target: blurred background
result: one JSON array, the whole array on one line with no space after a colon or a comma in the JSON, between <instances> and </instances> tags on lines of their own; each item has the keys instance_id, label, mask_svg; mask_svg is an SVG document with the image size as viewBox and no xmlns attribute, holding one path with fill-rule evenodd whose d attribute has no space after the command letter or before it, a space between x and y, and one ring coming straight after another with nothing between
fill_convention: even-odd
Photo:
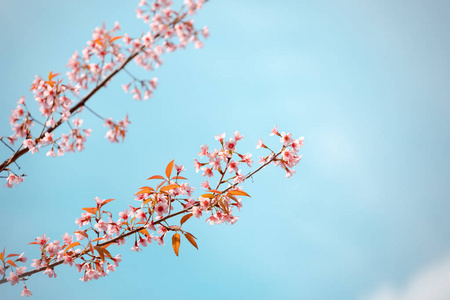
<instances>
[{"instance_id":1,"label":"blurred background","mask_svg":"<svg viewBox=\"0 0 450 300\"><path fill-rule=\"evenodd\" d=\"M260 136L268 144L278 147L279 139L268 136L273 125L298 137L305 136L302 161L296 168L297 174L287 180L280 168L269 167L243 185L252 198L245 200L236 225L211 226L203 220L191 220L185 228L198 238L199 252L182 239L179 258L175 256L169 241L163 246L152 245L137 253L128 251L132 244L110 250L124 258L116 272L97 281L82 283L75 268L58 267L56 280L40 274L33 276L27 284L35 299L79 299L83 297L109 299L144 297L150 299L346 299L372 300L450 299L449 145L450 105L449 99L450 51L449 24L450 3L446 1L351 1L220 1L212 0L194 17L197 27L209 26L211 35L200 51L191 47L164 55L164 65L149 74L136 67L130 69L143 78L159 77L159 86L153 98L139 103L121 90L120 84L130 82L126 74L121 74L88 103L100 115L120 120L128 113L131 123L124 143L111 145L105 138L106 130L101 121L87 111L83 112L84 125L94 130L83 152L56 158L46 157L43 149L39 154L23 156L18 162L27 176L22 184L12 189L0 188L0 247L5 246L8 253L26 253L30 260L39 256L36 247L26 245L45 232L53 240L78 228L74 222L84 207L93 205L95 197L117 199L107 206L116 214L135 202L132 196L150 175L163 173L167 163L173 159L187 167L186 176L200 194L201 174L196 174L192 164L201 144L216 148L215 135L225 132L229 136L238 130L246 137L238 146L242 152L251 152L255 158L266 153L255 147ZM110 29L117 20L125 31L137 36L147 27L134 16L138 1L53 1L0 0L1 8L0 75L0 135L10 136L8 117L22 94L34 105L29 89L35 74L45 76L51 71L65 74L67 61L76 49L81 51L95 27L106 24ZM22 286L1 285L1 299L19 299ZM6 147L0 147L2 160L10 155Z\"/></svg>"}]
</instances>

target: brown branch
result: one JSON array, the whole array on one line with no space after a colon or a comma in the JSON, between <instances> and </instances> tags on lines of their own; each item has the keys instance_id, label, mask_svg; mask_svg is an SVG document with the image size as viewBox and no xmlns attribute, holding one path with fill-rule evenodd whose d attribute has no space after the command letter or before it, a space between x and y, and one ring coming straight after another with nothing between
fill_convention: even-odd
<instances>
[{"instance_id":1,"label":"brown branch","mask_svg":"<svg viewBox=\"0 0 450 300\"><path fill-rule=\"evenodd\" d=\"M72 114L78 110L79 108L83 107L85 103L103 87L118 73L130 62L140 53L146 48L143 44L139 50L131 54L121 65L105 78L94 88L77 103L70 109L70 114ZM0 173L6 169L10 164L14 162L23 155L29 151L28 149L22 149L17 151L10 157L0 164ZM61 118L57 121L55 126L52 128L48 128L46 131L42 132L38 139L42 139L45 135L45 133L51 133L57 128L64 123ZM169 24L168 27L172 27L185 18L186 12ZM161 33L157 33L154 38L155 40L161 37Z\"/></svg>"},{"instance_id":2,"label":"brown branch","mask_svg":"<svg viewBox=\"0 0 450 300\"><path fill-rule=\"evenodd\" d=\"M112 239L102 243L99 243L98 246L103 246L111 244L140 231L145 228L145 224L144 226L140 226ZM26 272L20 275L19 278L25 278L37 273L45 271L48 267L52 269L57 266L63 264L63 260L60 260L49 265L32 271ZM157 225L169 219L184 213L188 212L192 207L190 207L169 215L163 218L153 222L154 225ZM246 176L246 180L269 164L281 154L281 150L269 160L257 169ZM73 259L76 259L88 253L89 251L88 249L73 256ZM237 182L220 192L223 194L237 185ZM8 282L6 278L0 280L0 285ZM198 202L193 206L199 206Z\"/></svg>"}]
</instances>

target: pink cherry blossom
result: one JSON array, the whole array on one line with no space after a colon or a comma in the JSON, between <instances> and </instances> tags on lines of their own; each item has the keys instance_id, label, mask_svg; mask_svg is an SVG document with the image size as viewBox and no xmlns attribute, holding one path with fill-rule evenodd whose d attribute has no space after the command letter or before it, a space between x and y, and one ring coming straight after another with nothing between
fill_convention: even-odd
<instances>
[{"instance_id":1,"label":"pink cherry blossom","mask_svg":"<svg viewBox=\"0 0 450 300\"><path fill-rule=\"evenodd\" d=\"M225 133L221 134L220 134L216 136L215 135L215 139L221 142L223 142L223 140L225 137Z\"/></svg>"},{"instance_id":2,"label":"pink cherry blossom","mask_svg":"<svg viewBox=\"0 0 450 300\"><path fill-rule=\"evenodd\" d=\"M236 142L243 139L245 137L241 135L240 135L239 131L236 131L234 135L234 139L235 137Z\"/></svg>"},{"instance_id":3,"label":"pink cherry blossom","mask_svg":"<svg viewBox=\"0 0 450 300\"><path fill-rule=\"evenodd\" d=\"M251 158L252 156L252 154L248 153L244 155L243 156L241 162L246 163L250 168L251 166L251 165L253 162Z\"/></svg>"},{"instance_id":4,"label":"pink cherry blossom","mask_svg":"<svg viewBox=\"0 0 450 300\"><path fill-rule=\"evenodd\" d=\"M24 296L28 297L32 295L31 291L24 285L24 287L21 294L22 298Z\"/></svg>"},{"instance_id":5,"label":"pink cherry blossom","mask_svg":"<svg viewBox=\"0 0 450 300\"><path fill-rule=\"evenodd\" d=\"M195 206L194 206L191 211L194 217L199 218L202 216L202 210Z\"/></svg>"},{"instance_id":6,"label":"pink cherry blossom","mask_svg":"<svg viewBox=\"0 0 450 300\"><path fill-rule=\"evenodd\" d=\"M236 172L240 169L238 168L239 162L234 161L230 161L228 165L229 170L228 168L228 170L231 174L233 171Z\"/></svg>"},{"instance_id":7,"label":"pink cherry blossom","mask_svg":"<svg viewBox=\"0 0 450 300\"><path fill-rule=\"evenodd\" d=\"M263 148L267 148L264 144L261 138L258 140L258 143L256 147L257 149L263 147Z\"/></svg>"},{"instance_id":8,"label":"pink cherry blossom","mask_svg":"<svg viewBox=\"0 0 450 300\"><path fill-rule=\"evenodd\" d=\"M280 142L283 143L284 146L288 146L293 140L291 137L292 135L291 133L287 133L283 132L281 134Z\"/></svg>"},{"instance_id":9,"label":"pink cherry blossom","mask_svg":"<svg viewBox=\"0 0 450 300\"><path fill-rule=\"evenodd\" d=\"M8 276L7 279L7 281L11 282L12 287L13 286L18 283L19 283L19 278L17 274L12 271L11 270L9 278Z\"/></svg>"},{"instance_id":10,"label":"pink cherry blossom","mask_svg":"<svg viewBox=\"0 0 450 300\"><path fill-rule=\"evenodd\" d=\"M8 187L8 188L12 188L15 184L16 185L20 183L23 182L23 177L19 176L15 175L17 174L10 173L6 179L7 183L4 185Z\"/></svg>"},{"instance_id":11,"label":"pink cherry blossom","mask_svg":"<svg viewBox=\"0 0 450 300\"><path fill-rule=\"evenodd\" d=\"M46 244L49 240L51 238L46 237L46 236L44 233L41 237L37 237L35 240L38 244L42 246Z\"/></svg>"},{"instance_id":12,"label":"pink cherry blossom","mask_svg":"<svg viewBox=\"0 0 450 300\"><path fill-rule=\"evenodd\" d=\"M72 121L73 123L76 127L80 127L83 123L83 120L79 118L77 118Z\"/></svg>"},{"instance_id":13,"label":"pink cherry blossom","mask_svg":"<svg viewBox=\"0 0 450 300\"><path fill-rule=\"evenodd\" d=\"M146 219L146 215L143 210L139 209L136 212L135 216L137 217L135 218L142 220L140 221L144 221Z\"/></svg>"},{"instance_id":14,"label":"pink cherry blossom","mask_svg":"<svg viewBox=\"0 0 450 300\"><path fill-rule=\"evenodd\" d=\"M210 186L208 181L206 180L200 184L202 188L206 189L210 189Z\"/></svg>"},{"instance_id":15,"label":"pink cherry blossom","mask_svg":"<svg viewBox=\"0 0 450 300\"><path fill-rule=\"evenodd\" d=\"M164 214L168 213L168 209L169 207L167 203L162 201L160 203L159 201L155 208L155 213L156 211L157 215L162 216Z\"/></svg>"},{"instance_id":16,"label":"pink cherry blossom","mask_svg":"<svg viewBox=\"0 0 450 300\"><path fill-rule=\"evenodd\" d=\"M47 158L48 156L55 157L56 157L56 152L55 154L54 149L52 146L51 150L49 150L46 154Z\"/></svg>"},{"instance_id":17,"label":"pink cherry blossom","mask_svg":"<svg viewBox=\"0 0 450 300\"><path fill-rule=\"evenodd\" d=\"M186 170L184 166L185 165L179 165L175 164L174 167L177 172L177 174L179 174L184 171Z\"/></svg>"},{"instance_id":18,"label":"pink cherry blossom","mask_svg":"<svg viewBox=\"0 0 450 300\"><path fill-rule=\"evenodd\" d=\"M276 135L280 135L278 132L277 125L275 125L273 129L272 128L270 136Z\"/></svg>"},{"instance_id":19,"label":"pink cherry blossom","mask_svg":"<svg viewBox=\"0 0 450 300\"><path fill-rule=\"evenodd\" d=\"M236 141L234 141L234 140L230 138L226 143L225 141L225 149L229 150L234 151L236 146Z\"/></svg>"},{"instance_id":20,"label":"pink cherry blossom","mask_svg":"<svg viewBox=\"0 0 450 300\"><path fill-rule=\"evenodd\" d=\"M53 269L49 268L48 268L42 273L48 276L50 278L56 278L57 276L57 275Z\"/></svg>"},{"instance_id":21,"label":"pink cherry blossom","mask_svg":"<svg viewBox=\"0 0 450 300\"><path fill-rule=\"evenodd\" d=\"M204 26L202 30L202 33L205 38L208 38L209 36L209 30L207 26Z\"/></svg>"},{"instance_id":22,"label":"pink cherry blossom","mask_svg":"<svg viewBox=\"0 0 450 300\"><path fill-rule=\"evenodd\" d=\"M233 179L233 183L236 184L238 184L244 182L246 178L242 173L240 169L236 174L235 178Z\"/></svg>"},{"instance_id":23,"label":"pink cherry blossom","mask_svg":"<svg viewBox=\"0 0 450 300\"><path fill-rule=\"evenodd\" d=\"M15 260L22 262L22 263L26 263L27 261L27 257L24 256L24 253L19 254L21 255Z\"/></svg>"},{"instance_id":24,"label":"pink cherry blossom","mask_svg":"<svg viewBox=\"0 0 450 300\"><path fill-rule=\"evenodd\" d=\"M202 156L207 156L209 154L208 149L208 145L203 145L199 148L202 150L198 153L198 157L199 155L202 159L204 157Z\"/></svg>"},{"instance_id":25,"label":"pink cherry blossom","mask_svg":"<svg viewBox=\"0 0 450 300\"><path fill-rule=\"evenodd\" d=\"M202 175L203 177L208 176L210 179L213 175L213 173L212 169L205 167L200 168L204 171Z\"/></svg>"}]
</instances>

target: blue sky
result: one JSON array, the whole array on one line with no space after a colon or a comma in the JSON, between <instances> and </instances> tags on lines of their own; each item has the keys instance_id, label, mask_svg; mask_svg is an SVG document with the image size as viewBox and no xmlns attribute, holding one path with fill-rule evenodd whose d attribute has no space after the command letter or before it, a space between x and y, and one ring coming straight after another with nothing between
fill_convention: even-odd
<instances>
[{"instance_id":1,"label":"blue sky","mask_svg":"<svg viewBox=\"0 0 450 300\"><path fill-rule=\"evenodd\" d=\"M450 299L444 278L450 278L449 176L450 112L449 98L450 46L448 17L450 5L445 1L284 1L210 1L194 20L197 26L209 25L211 36L201 50L188 49L165 55L163 66L150 75L135 67L136 74L159 78L159 86L153 98L146 102L136 102L119 87L129 79L122 74L92 100L90 106L102 115L121 120L128 112L131 122L125 143L112 145L104 137L106 131L101 121L84 111L85 123L94 129L85 151L53 159L42 154L24 156L19 162L27 177L23 184L13 189L0 189L2 228L0 242L10 252L26 252L30 258L38 255L28 243L43 232L55 239L78 228L74 222L82 208L92 204L95 197L118 199L109 206L116 213L134 202L133 195L149 176L162 172L172 158L188 167L187 176L197 188L202 179L194 170L192 162L201 145L207 143L214 147L214 135L225 132L229 135L238 129L245 137L239 149L261 155L255 148L259 136L276 146L278 141L267 136L274 125L297 136L306 136L302 162L297 166L297 174L288 180L279 168L267 168L244 186L252 198L246 199L238 222L232 226L210 226L202 220L190 223L188 229L198 237L199 251L182 242L179 258L174 255L170 245L149 247L137 254L128 250L131 244L116 250L125 258L115 273L96 282L83 283L74 269L59 267L56 280L34 275L27 284L36 299L78 299L80 293L101 299L144 296L153 299L212 299L359 299L364 300L431 299L431 291L442 291L432 296L437 300ZM3 29L0 60L2 100L0 104L0 135L10 135L8 116L19 97L25 94L31 103L29 88L35 75L66 71L67 59L89 39L93 29L104 21L110 27L118 20L126 32L139 33L146 29L133 13L138 1L78 1L74 3L50 0L29 2L1 0L0 25ZM18 298L20 287L0 286L0 293L8 299ZM1 157L9 155L7 148L0 148Z\"/></svg>"}]
</instances>

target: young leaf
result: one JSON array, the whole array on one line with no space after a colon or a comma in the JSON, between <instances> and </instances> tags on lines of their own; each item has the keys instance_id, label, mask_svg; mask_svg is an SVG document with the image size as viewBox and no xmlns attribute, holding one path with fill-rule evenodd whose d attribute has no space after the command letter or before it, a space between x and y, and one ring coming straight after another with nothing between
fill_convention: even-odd
<instances>
[{"instance_id":1,"label":"young leaf","mask_svg":"<svg viewBox=\"0 0 450 300\"><path fill-rule=\"evenodd\" d=\"M111 43L117 40L122 38L122 36L116 36L118 37L114 37L110 39L110 43Z\"/></svg>"},{"instance_id":2,"label":"young leaf","mask_svg":"<svg viewBox=\"0 0 450 300\"><path fill-rule=\"evenodd\" d=\"M109 199L105 200L102 204L102 206L106 204L115 200L116 199Z\"/></svg>"},{"instance_id":3,"label":"young leaf","mask_svg":"<svg viewBox=\"0 0 450 300\"><path fill-rule=\"evenodd\" d=\"M250 195L249 195L243 191L237 190L230 190L232 191L228 191L229 196L230 195L245 196L250 197Z\"/></svg>"},{"instance_id":4,"label":"young leaf","mask_svg":"<svg viewBox=\"0 0 450 300\"><path fill-rule=\"evenodd\" d=\"M19 256L19 254L10 254L5 257L7 258L15 256Z\"/></svg>"},{"instance_id":5,"label":"young leaf","mask_svg":"<svg viewBox=\"0 0 450 300\"><path fill-rule=\"evenodd\" d=\"M150 235L148 231L144 228L145 229L140 230L139 232L143 233L145 236L149 236Z\"/></svg>"},{"instance_id":6,"label":"young leaf","mask_svg":"<svg viewBox=\"0 0 450 300\"><path fill-rule=\"evenodd\" d=\"M187 240L198 250L198 247L196 242L193 236L189 233L185 233L184 235Z\"/></svg>"},{"instance_id":7,"label":"young leaf","mask_svg":"<svg viewBox=\"0 0 450 300\"><path fill-rule=\"evenodd\" d=\"M192 217L193 214L191 213L189 214L188 214L182 217L182 219L180 221L180 225L183 225L188 219Z\"/></svg>"},{"instance_id":8,"label":"young leaf","mask_svg":"<svg viewBox=\"0 0 450 300\"><path fill-rule=\"evenodd\" d=\"M97 209L96 207L86 207L88 208L83 208L81 209L92 214L96 214L94 213L98 210Z\"/></svg>"},{"instance_id":9,"label":"young leaf","mask_svg":"<svg viewBox=\"0 0 450 300\"><path fill-rule=\"evenodd\" d=\"M152 176L146 180L159 179L165 179L163 176L159 175L156 175Z\"/></svg>"},{"instance_id":10,"label":"young leaf","mask_svg":"<svg viewBox=\"0 0 450 300\"><path fill-rule=\"evenodd\" d=\"M167 191L180 187L180 185L174 184L170 184L172 185L168 185L161 188L160 191L163 192Z\"/></svg>"},{"instance_id":11,"label":"young leaf","mask_svg":"<svg viewBox=\"0 0 450 300\"><path fill-rule=\"evenodd\" d=\"M106 246L107 248L110 244L107 245L102 247L103 251L108 257L112 258L112 257L108 250L106 250Z\"/></svg>"},{"instance_id":12,"label":"young leaf","mask_svg":"<svg viewBox=\"0 0 450 300\"><path fill-rule=\"evenodd\" d=\"M5 262L17 268L17 265L11 260L7 260L9 261Z\"/></svg>"},{"instance_id":13,"label":"young leaf","mask_svg":"<svg viewBox=\"0 0 450 300\"><path fill-rule=\"evenodd\" d=\"M87 238L89 237L87 233L84 231L83 231L77 230L79 231L74 231L74 233L77 233L82 235Z\"/></svg>"},{"instance_id":14,"label":"young leaf","mask_svg":"<svg viewBox=\"0 0 450 300\"><path fill-rule=\"evenodd\" d=\"M172 176L172 181L173 179L177 180L178 179L187 180L189 179L181 176L174 176L173 178Z\"/></svg>"},{"instance_id":15,"label":"young leaf","mask_svg":"<svg viewBox=\"0 0 450 300\"><path fill-rule=\"evenodd\" d=\"M4 260L5 248L4 249L0 254L0 260L4 261L2 260Z\"/></svg>"},{"instance_id":16,"label":"young leaf","mask_svg":"<svg viewBox=\"0 0 450 300\"><path fill-rule=\"evenodd\" d=\"M221 194L222 192L218 190L215 190L211 189L213 190L208 190L208 192L217 193L217 194Z\"/></svg>"},{"instance_id":17,"label":"young leaf","mask_svg":"<svg viewBox=\"0 0 450 300\"><path fill-rule=\"evenodd\" d=\"M172 240L172 245L175 253L178 257L179 253L180 239L180 235L181 234L177 233L173 235Z\"/></svg>"},{"instance_id":18,"label":"young leaf","mask_svg":"<svg viewBox=\"0 0 450 300\"><path fill-rule=\"evenodd\" d=\"M200 195L204 198L208 198L212 199L216 196L212 194L202 194L204 195Z\"/></svg>"},{"instance_id":19,"label":"young leaf","mask_svg":"<svg viewBox=\"0 0 450 300\"><path fill-rule=\"evenodd\" d=\"M167 165L166 169L165 173L166 173L167 178L170 178L172 171L174 163L174 160L173 160Z\"/></svg>"},{"instance_id":20,"label":"young leaf","mask_svg":"<svg viewBox=\"0 0 450 300\"><path fill-rule=\"evenodd\" d=\"M72 243L66 248L64 252L66 252L70 249L76 246L80 245L80 244L77 240L77 242Z\"/></svg>"},{"instance_id":21,"label":"young leaf","mask_svg":"<svg viewBox=\"0 0 450 300\"><path fill-rule=\"evenodd\" d=\"M94 246L95 249L95 251L96 249L99 254L103 262L104 260L105 262L104 251L103 253L104 249L102 247L98 246Z\"/></svg>"}]
</instances>

